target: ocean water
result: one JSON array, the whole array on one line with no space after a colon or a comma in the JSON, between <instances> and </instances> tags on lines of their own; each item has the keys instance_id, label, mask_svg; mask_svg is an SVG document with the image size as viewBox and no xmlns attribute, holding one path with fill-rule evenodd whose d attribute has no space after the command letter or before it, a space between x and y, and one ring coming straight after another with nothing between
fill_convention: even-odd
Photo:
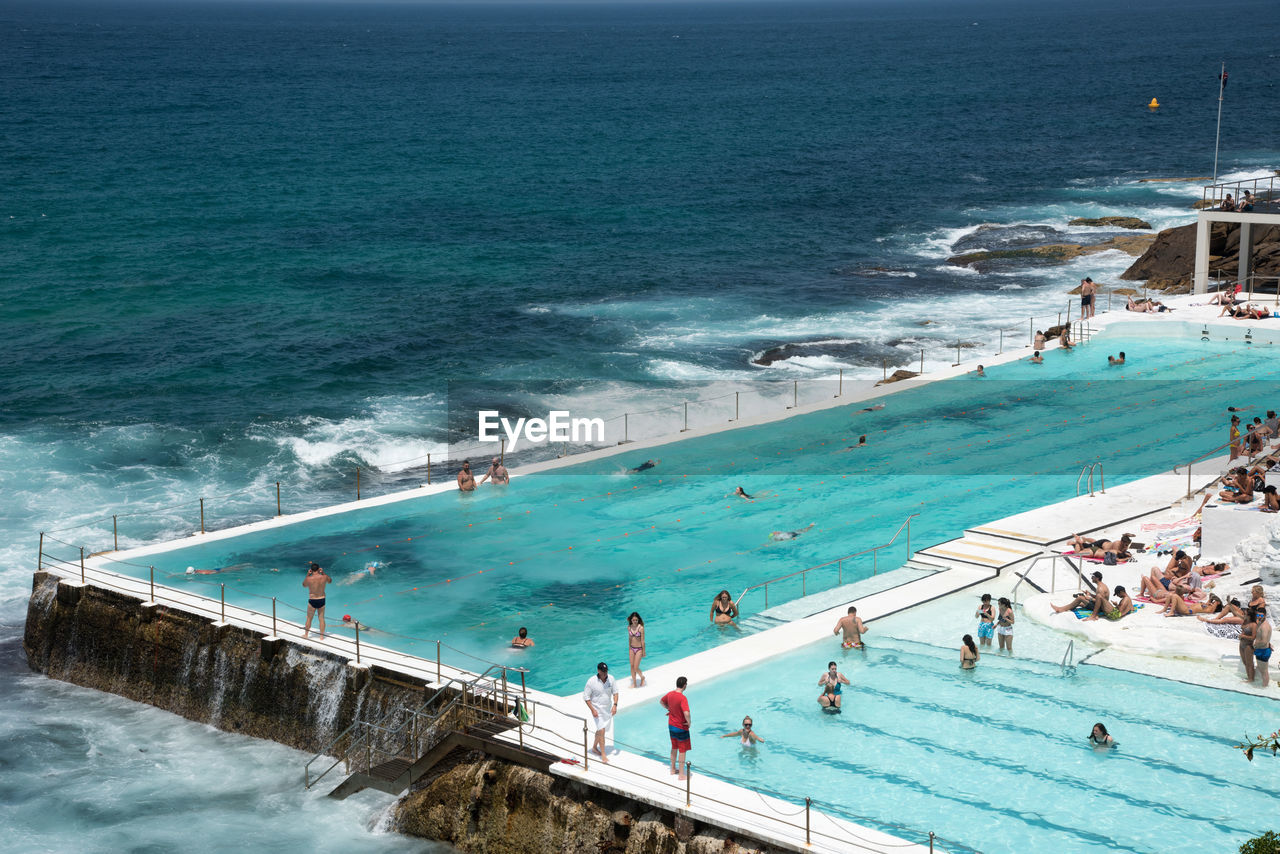
<instances>
[{"instance_id":1,"label":"ocean water","mask_svg":"<svg viewBox=\"0 0 1280 854\"><path fill-rule=\"evenodd\" d=\"M1188 222L1196 185L1140 183L1142 178L1208 175L1212 169L1219 61L1228 61L1220 174L1260 175L1277 166L1276 19L1268 2L1023 4L1010 2L542 4L82 3L15 0L0 8L0 488L0 645L6 710L0 760L24 775L31 798L59 796L69 823L39 844L57 852L123 832L138 851L170 846L140 800L111 801L102 781L175 781L251 749L228 749L228 737L159 713L142 714L132 735L110 726L118 707L27 674L18 643L38 534L121 514L123 546L192 530L200 497L219 497L218 526L256 516L279 480L289 510L349 499L358 465L368 491L402 485L396 469L465 439L448 415L492 398L534 412L551 401L604 415L663 401L664 388L824 377L878 377L883 365L940 364L957 338L994 350L1001 327L1025 329L1028 316L1052 317L1082 275L1110 282L1130 261L1113 251L1052 268L1008 267L981 274L944 263L953 251L1059 239L1073 216L1140 215L1159 228ZM234 846L263 835L234 796L188 825ZM195 766L138 768L126 745L164 734ZM400 846L352 820L343 836L317 829L307 844L337 850ZM42 832L38 812L13 810L0 848ZM751 357L783 344L802 344L801 355L760 369ZM58 737L72 719L100 746L91 764L83 741ZM235 792L227 774L209 774L215 794ZM307 805L309 796L282 785L280 797ZM39 756L15 749L22 742L47 745Z\"/></svg>"}]
</instances>

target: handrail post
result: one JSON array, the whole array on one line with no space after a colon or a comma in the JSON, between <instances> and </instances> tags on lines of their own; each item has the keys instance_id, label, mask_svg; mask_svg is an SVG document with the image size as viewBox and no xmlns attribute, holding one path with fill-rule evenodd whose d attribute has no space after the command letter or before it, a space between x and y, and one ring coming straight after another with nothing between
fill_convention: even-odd
<instances>
[{"instance_id":1,"label":"handrail post","mask_svg":"<svg viewBox=\"0 0 1280 854\"><path fill-rule=\"evenodd\" d=\"M355 641L356 663L360 665L360 627L358 622L356 622L355 629Z\"/></svg>"},{"instance_id":2,"label":"handrail post","mask_svg":"<svg viewBox=\"0 0 1280 854\"><path fill-rule=\"evenodd\" d=\"M356 478L357 498L357 502L361 499L360 476L360 468L358 465L356 468Z\"/></svg>"},{"instance_id":3,"label":"handrail post","mask_svg":"<svg viewBox=\"0 0 1280 854\"><path fill-rule=\"evenodd\" d=\"M838 398L842 396L843 373L843 369L839 369L838 384L838 391L835 397ZM1280 290L1278 290L1278 294L1280 294Z\"/></svg>"},{"instance_id":4,"label":"handrail post","mask_svg":"<svg viewBox=\"0 0 1280 854\"><path fill-rule=\"evenodd\" d=\"M691 786L692 768L691 764L686 760L685 764L686 780L686 807L691 807Z\"/></svg>"},{"instance_id":5,"label":"handrail post","mask_svg":"<svg viewBox=\"0 0 1280 854\"><path fill-rule=\"evenodd\" d=\"M764 586L765 609L768 610L768 588L769 582L766 582Z\"/></svg>"},{"instance_id":6,"label":"handrail post","mask_svg":"<svg viewBox=\"0 0 1280 854\"><path fill-rule=\"evenodd\" d=\"M1029 318L1029 342L1028 346L1034 346L1034 318L1033 316Z\"/></svg>"},{"instance_id":7,"label":"handrail post","mask_svg":"<svg viewBox=\"0 0 1280 854\"><path fill-rule=\"evenodd\" d=\"M629 443L629 413L624 413L624 438L623 443Z\"/></svg>"},{"instance_id":8,"label":"handrail post","mask_svg":"<svg viewBox=\"0 0 1280 854\"><path fill-rule=\"evenodd\" d=\"M438 639L436 642L437 652L437 682L442 683L441 658L441 643Z\"/></svg>"},{"instance_id":9,"label":"handrail post","mask_svg":"<svg viewBox=\"0 0 1280 854\"><path fill-rule=\"evenodd\" d=\"M929 831L929 850L930 854L933 854L934 850L934 846L935 834L933 831Z\"/></svg>"},{"instance_id":10,"label":"handrail post","mask_svg":"<svg viewBox=\"0 0 1280 854\"><path fill-rule=\"evenodd\" d=\"M1189 499L1192 497L1192 486L1191 463L1189 462L1187 466L1187 479L1188 481L1187 494L1186 498Z\"/></svg>"},{"instance_id":11,"label":"handrail post","mask_svg":"<svg viewBox=\"0 0 1280 854\"><path fill-rule=\"evenodd\" d=\"M807 569L801 573L802 581L802 596L807 596L807 588L806 584L807 580Z\"/></svg>"},{"instance_id":12,"label":"handrail post","mask_svg":"<svg viewBox=\"0 0 1280 854\"><path fill-rule=\"evenodd\" d=\"M118 537L117 516L113 514L113 550L118 551Z\"/></svg>"},{"instance_id":13,"label":"handrail post","mask_svg":"<svg viewBox=\"0 0 1280 854\"><path fill-rule=\"evenodd\" d=\"M806 846L811 845L810 819L811 797L805 797L805 842Z\"/></svg>"},{"instance_id":14,"label":"handrail post","mask_svg":"<svg viewBox=\"0 0 1280 854\"><path fill-rule=\"evenodd\" d=\"M740 409L739 405L740 401L740 392L735 391L735 415L733 420L735 421L739 420L740 416Z\"/></svg>"},{"instance_id":15,"label":"handrail post","mask_svg":"<svg viewBox=\"0 0 1280 854\"><path fill-rule=\"evenodd\" d=\"M906 545L907 559L910 560L912 554L910 546L910 521L912 517L908 516L906 523Z\"/></svg>"},{"instance_id":16,"label":"handrail post","mask_svg":"<svg viewBox=\"0 0 1280 854\"><path fill-rule=\"evenodd\" d=\"M924 371L924 350L925 349L921 348L920 363L920 368L919 375L923 375Z\"/></svg>"},{"instance_id":17,"label":"handrail post","mask_svg":"<svg viewBox=\"0 0 1280 854\"><path fill-rule=\"evenodd\" d=\"M588 730L586 721L584 719L583 724L583 767L584 771L588 770L589 765L588 748Z\"/></svg>"},{"instance_id":18,"label":"handrail post","mask_svg":"<svg viewBox=\"0 0 1280 854\"><path fill-rule=\"evenodd\" d=\"M505 466L505 438L500 438L500 464Z\"/></svg>"},{"instance_id":19,"label":"handrail post","mask_svg":"<svg viewBox=\"0 0 1280 854\"><path fill-rule=\"evenodd\" d=\"M81 579L82 584L86 583L85 582L85 575L84 552L84 548L82 545L80 548L80 557Z\"/></svg>"},{"instance_id":20,"label":"handrail post","mask_svg":"<svg viewBox=\"0 0 1280 854\"><path fill-rule=\"evenodd\" d=\"M220 583L220 620L224 623L226 622L225 615L225 583Z\"/></svg>"},{"instance_id":21,"label":"handrail post","mask_svg":"<svg viewBox=\"0 0 1280 854\"><path fill-rule=\"evenodd\" d=\"M39 547L37 571L41 571L43 564L43 546L44 532L41 530L39 537Z\"/></svg>"},{"instance_id":22,"label":"handrail post","mask_svg":"<svg viewBox=\"0 0 1280 854\"><path fill-rule=\"evenodd\" d=\"M838 560L838 584L841 585L843 584L842 577L842 567L843 559Z\"/></svg>"},{"instance_id":23,"label":"handrail post","mask_svg":"<svg viewBox=\"0 0 1280 854\"><path fill-rule=\"evenodd\" d=\"M153 604L156 600L155 598L154 587L154 566L149 567L150 577L150 600Z\"/></svg>"},{"instance_id":24,"label":"handrail post","mask_svg":"<svg viewBox=\"0 0 1280 854\"><path fill-rule=\"evenodd\" d=\"M873 558L873 576L878 574L878 552L877 548L872 550Z\"/></svg>"},{"instance_id":25,"label":"handrail post","mask_svg":"<svg viewBox=\"0 0 1280 854\"><path fill-rule=\"evenodd\" d=\"M686 432L689 430L688 425L688 401L683 401L683 429L679 432Z\"/></svg>"},{"instance_id":26,"label":"handrail post","mask_svg":"<svg viewBox=\"0 0 1280 854\"><path fill-rule=\"evenodd\" d=\"M277 517L282 515L281 499L280 482L276 480L277 504Z\"/></svg>"},{"instance_id":27,"label":"handrail post","mask_svg":"<svg viewBox=\"0 0 1280 854\"><path fill-rule=\"evenodd\" d=\"M793 408L798 408L798 380L793 380Z\"/></svg>"},{"instance_id":28,"label":"handrail post","mask_svg":"<svg viewBox=\"0 0 1280 854\"><path fill-rule=\"evenodd\" d=\"M1003 329L999 329L999 342L998 351L997 355L1001 355L1003 350Z\"/></svg>"},{"instance_id":29,"label":"handrail post","mask_svg":"<svg viewBox=\"0 0 1280 854\"><path fill-rule=\"evenodd\" d=\"M272 597L272 637L278 637L276 622L277 622L276 615L276 597Z\"/></svg>"},{"instance_id":30,"label":"handrail post","mask_svg":"<svg viewBox=\"0 0 1280 854\"><path fill-rule=\"evenodd\" d=\"M429 452L427 455L427 484L430 485L431 481L431 455Z\"/></svg>"},{"instance_id":31,"label":"handrail post","mask_svg":"<svg viewBox=\"0 0 1280 854\"><path fill-rule=\"evenodd\" d=\"M1105 495L1105 477L1104 466L1100 460L1098 464L1100 488L1100 493Z\"/></svg>"},{"instance_id":32,"label":"handrail post","mask_svg":"<svg viewBox=\"0 0 1280 854\"><path fill-rule=\"evenodd\" d=\"M201 534L205 534L204 507L204 499L200 497L199 501L200 505L200 530Z\"/></svg>"}]
</instances>

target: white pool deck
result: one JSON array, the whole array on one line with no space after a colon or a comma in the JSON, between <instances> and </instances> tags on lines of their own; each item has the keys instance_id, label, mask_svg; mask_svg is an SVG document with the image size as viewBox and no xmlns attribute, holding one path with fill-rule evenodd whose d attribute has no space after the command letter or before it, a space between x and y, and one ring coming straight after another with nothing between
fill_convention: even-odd
<instances>
[{"instance_id":1,"label":"white pool deck","mask_svg":"<svg viewBox=\"0 0 1280 854\"><path fill-rule=\"evenodd\" d=\"M1064 549L1063 541L1075 533L1119 534L1122 529L1136 532L1143 521L1171 521L1189 516L1200 502L1186 503L1187 475L1183 469L1135 481L975 526L951 541L919 550L915 561L938 568L933 574L903 573L901 583L834 604L830 590L787 606L798 619L647 670L648 687L626 688L625 665L616 668L623 707L654 704L683 674L693 685L831 637L834 623L854 603L874 638L876 621L923 603L959 594L968 608L976 584L995 594L1011 591L1034 556ZM688 805L685 785L667 774L665 764L624 751L615 751L609 764L558 765L554 772L793 850L923 852L929 848L813 810L810 814L812 841L805 847L803 794L797 789L793 799L777 799L697 773L696 755ZM1280 699L1280 691L1242 687L1230 664L1236 641L1209 637L1195 618L1158 618L1152 605L1118 623L1080 621L1070 614L1053 615L1047 605L1065 594L1036 594L1024 583L1018 593L1024 616L1095 646L1090 662L1232 690L1250 690ZM1125 334L1167 335L1173 323L1181 335L1202 333L1216 340L1243 340L1246 333L1258 347L1280 342L1280 320L1247 322L1217 317L1219 307L1199 305L1204 296L1167 297L1175 312L1143 315L1116 310L1089 321L1094 331L1125 321ZM337 654L357 663L355 640L348 629L332 630L327 637L302 639L300 625L232 605L223 611L215 600L157 584L155 598L163 604ZM529 689L538 728L526 731L526 740L542 739L542 748L568 759L581 759L585 706L578 694L562 697ZM362 635L358 666L376 665L436 683L465 673L435 660L427 649L422 658L369 644L376 633ZM427 487L194 536L201 541L225 538L299 521L454 490L452 481ZM152 601L149 583L109 571L112 559L130 560L193 544L189 538L89 559L85 581ZM840 406L971 371L969 364L884 387L849 382L844 397L718 428L734 429L832 406ZM513 477L670 442L670 436L536 464L513 471ZM1149 571L1155 560L1143 557L1133 564L1101 568L1109 584L1122 583L1136 593L1138 573ZM1040 561L1030 579L1045 588L1053 580L1059 590L1075 590L1077 578L1063 567ZM1196 491L1216 479L1226 467L1225 457L1196 463L1192 485ZM1029 348L983 359L989 374L998 375L999 365L1028 357ZM54 570L72 584L80 583L78 570L66 566ZM1107 372L1106 353L1098 350L1099 373ZM1227 576L1222 590L1247 579ZM910 820L927 832L925 818Z\"/></svg>"}]
</instances>

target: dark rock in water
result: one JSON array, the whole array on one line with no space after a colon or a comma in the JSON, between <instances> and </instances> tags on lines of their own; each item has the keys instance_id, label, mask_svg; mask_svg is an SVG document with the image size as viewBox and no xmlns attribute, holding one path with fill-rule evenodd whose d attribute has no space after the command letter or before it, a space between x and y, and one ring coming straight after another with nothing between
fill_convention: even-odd
<instances>
[{"instance_id":1,"label":"dark rock in water","mask_svg":"<svg viewBox=\"0 0 1280 854\"><path fill-rule=\"evenodd\" d=\"M1005 225L985 224L978 226L975 230L964 235L953 243L952 252L961 253L971 251L1012 249L1038 246L1059 241L1067 234L1050 226L1032 225Z\"/></svg>"},{"instance_id":2,"label":"dark rock in water","mask_svg":"<svg viewBox=\"0 0 1280 854\"><path fill-rule=\"evenodd\" d=\"M1029 263L1048 264L1060 264L1080 256L1093 254L1114 249L1134 255L1139 255L1154 238L1149 235L1122 235L1092 245L1072 244L1056 244L1026 248L968 253L948 258L946 263L970 267L980 272L987 272L1014 266L1023 266Z\"/></svg>"},{"instance_id":3,"label":"dark rock in water","mask_svg":"<svg viewBox=\"0 0 1280 854\"><path fill-rule=\"evenodd\" d=\"M1077 218L1070 221L1068 225L1079 226L1109 226L1127 229L1152 229L1150 224L1136 217L1110 216L1097 218Z\"/></svg>"},{"instance_id":4,"label":"dark rock in water","mask_svg":"<svg viewBox=\"0 0 1280 854\"><path fill-rule=\"evenodd\" d=\"M873 355L869 346L861 342L838 340L790 343L769 347L750 360L752 364L766 367L780 361L797 357L830 356L856 362L871 362Z\"/></svg>"},{"instance_id":5,"label":"dark rock in water","mask_svg":"<svg viewBox=\"0 0 1280 854\"><path fill-rule=\"evenodd\" d=\"M1146 280L1147 288L1172 292L1188 292L1194 275L1196 232L1196 224L1160 231L1150 247L1119 278L1130 281ZM1239 266L1239 228L1237 223L1219 223L1211 227L1209 246L1210 258L1209 269L1211 276L1217 273L1236 274ZM1253 232L1253 272L1260 276L1280 276L1280 226L1255 226Z\"/></svg>"}]
</instances>

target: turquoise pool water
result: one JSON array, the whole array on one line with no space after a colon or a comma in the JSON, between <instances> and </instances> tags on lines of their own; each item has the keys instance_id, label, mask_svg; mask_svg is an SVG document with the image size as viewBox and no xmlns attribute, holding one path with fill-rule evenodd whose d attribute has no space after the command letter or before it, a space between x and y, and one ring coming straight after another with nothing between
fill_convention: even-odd
<instances>
[{"instance_id":1,"label":"turquoise pool water","mask_svg":"<svg viewBox=\"0 0 1280 854\"><path fill-rule=\"evenodd\" d=\"M879 636L865 650L846 653L827 641L687 690L693 721L694 786L699 773L712 773L739 783L779 792L802 804L807 795L817 807L922 843L930 831L969 848L994 852L1227 852L1273 826L1280 765L1268 755L1248 763L1233 746L1243 735L1274 732L1277 704L1272 699L1199 687L1085 664L1066 677L1058 664L984 656L976 671L960 671L957 650ZM665 760L670 750L661 708L624 710L615 724L618 744ZM832 657L853 684L844 688L843 713L829 716L818 709L816 681ZM738 729L747 714L766 743L749 749L719 735ZM1085 740L1096 721L1103 721L1119 744L1115 750L1093 751Z\"/></svg>"},{"instance_id":2,"label":"turquoise pool water","mask_svg":"<svg viewBox=\"0 0 1280 854\"><path fill-rule=\"evenodd\" d=\"M442 494L310 521L154 555L158 580L216 594L216 582L227 582L229 601L263 610L278 595L281 616L300 620L302 565L316 559L339 583L329 590L330 617L348 613L383 633L366 640L434 656L434 639L488 660L519 662L531 668L531 684L550 690L574 690L586 667L603 658L625 666L624 618L637 609L647 621L651 664L672 660L738 635L708 624L709 601L723 587L737 597L747 586L884 542L911 512L913 549L951 538L970 526L1072 496L1082 463L1103 459L1109 484L1169 468L1223 441L1226 405L1265 404L1276 374L1269 349L1187 340L1103 338L1069 353L1051 352L1042 366L1021 362L884 397L885 409L864 413L864 402L517 479L505 492L485 486L475 495ZM539 644L527 652L512 652L505 644L523 624ZM902 541L880 557L880 569L892 568L908 556ZM800 529L812 522L814 527L790 543L769 542L770 531ZM846 582L871 573L870 558L844 564ZM185 577L185 567L240 567L216 576ZM799 581L770 589L771 604L800 593ZM621 472L649 457L662 460L656 469L634 476ZM1105 355L1121 349L1130 354L1127 367L1108 369ZM745 615L764 607L754 593L742 601ZM752 503L729 497L738 484L757 497ZM866 449L843 451L860 433L869 436ZM375 559L384 566L373 578L359 572ZM118 569L145 577L144 567L115 565ZM832 573L809 583L835 583Z\"/></svg>"}]
</instances>

